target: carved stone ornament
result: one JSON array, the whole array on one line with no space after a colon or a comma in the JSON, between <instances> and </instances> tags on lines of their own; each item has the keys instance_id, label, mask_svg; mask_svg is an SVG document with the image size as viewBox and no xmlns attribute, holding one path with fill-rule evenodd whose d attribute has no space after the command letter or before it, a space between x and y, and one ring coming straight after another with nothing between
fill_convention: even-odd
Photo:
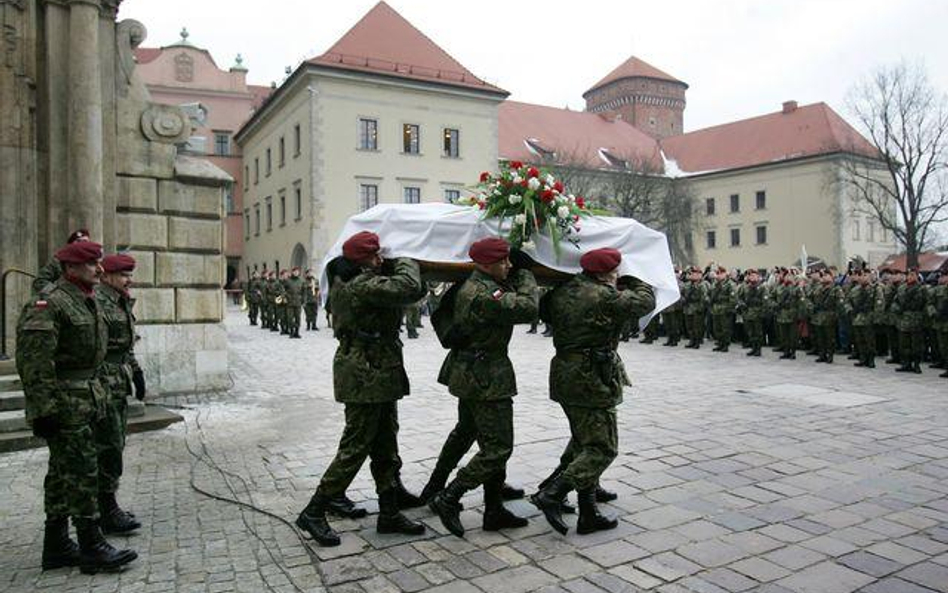
<instances>
[{"instance_id":1,"label":"carved stone ornament","mask_svg":"<svg viewBox=\"0 0 948 593\"><path fill-rule=\"evenodd\" d=\"M8 4L21 11L25 9L26 5L26 0L0 0L0 5Z\"/></svg>"},{"instance_id":2,"label":"carved stone ornament","mask_svg":"<svg viewBox=\"0 0 948 593\"><path fill-rule=\"evenodd\" d=\"M117 89L121 96L127 96L128 88L132 82L133 72L136 65L134 51L147 38L147 30L141 22L133 19L126 19L116 25L116 42L118 57L117 63L119 72L117 83Z\"/></svg>"},{"instance_id":3,"label":"carved stone ornament","mask_svg":"<svg viewBox=\"0 0 948 593\"><path fill-rule=\"evenodd\" d=\"M189 119L182 109L176 106L156 104L151 104L141 115L141 125L144 136L154 142L169 144L176 144L186 141L191 133L191 124Z\"/></svg>"},{"instance_id":4,"label":"carved stone ornament","mask_svg":"<svg viewBox=\"0 0 948 593\"><path fill-rule=\"evenodd\" d=\"M193 82L194 76L194 61L192 57L183 52L174 57L175 69L175 79L180 82Z\"/></svg>"}]
</instances>

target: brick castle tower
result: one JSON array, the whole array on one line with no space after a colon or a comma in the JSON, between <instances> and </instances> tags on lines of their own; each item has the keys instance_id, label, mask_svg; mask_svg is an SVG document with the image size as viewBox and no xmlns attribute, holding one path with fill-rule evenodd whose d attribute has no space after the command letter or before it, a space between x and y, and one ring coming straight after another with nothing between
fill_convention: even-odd
<instances>
[{"instance_id":1,"label":"brick castle tower","mask_svg":"<svg viewBox=\"0 0 948 593\"><path fill-rule=\"evenodd\" d=\"M615 69L583 94L587 111L620 116L624 120L654 138L661 139L683 133L683 112L686 106L685 93L689 85L633 56Z\"/></svg>"}]
</instances>

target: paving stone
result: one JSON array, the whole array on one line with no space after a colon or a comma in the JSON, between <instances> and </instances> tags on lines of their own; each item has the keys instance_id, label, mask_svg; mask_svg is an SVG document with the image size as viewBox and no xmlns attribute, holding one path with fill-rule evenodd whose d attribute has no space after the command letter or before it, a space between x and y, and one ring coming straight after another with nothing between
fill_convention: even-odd
<instances>
[{"instance_id":1,"label":"paving stone","mask_svg":"<svg viewBox=\"0 0 948 593\"><path fill-rule=\"evenodd\" d=\"M930 562L924 562L908 568L900 572L896 575L900 578L942 593L948 592L948 567Z\"/></svg>"},{"instance_id":2,"label":"paving stone","mask_svg":"<svg viewBox=\"0 0 948 593\"><path fill-rule=\"evenodd\" d=\"M543 586L554 584L558 581L556 577L534 566L519 566L476 578L471 581L476 586L488 593L523 593L537 589Z\"/></svg>"},{"instance_id":3,"label":"paving stone","mask_svg":"<svg viewBox=\"0 0 948 593\"><path fill-rule=\"evenodd\" d=\"M730 564L728 568L761 582L768 582L777 580L790 574L790 571L774 563L759 557L752 557Z\"/></svg>"},{"instance_id":4,"label":"paving stone","mask_svg":"<svg viewBox=\"0 0 948 593\"><path fill-rule=\"evenodd\" d=\"M639 593L644 590L610 573L601 572L588 575L585 578L603 590L609 593Z\"/></svg>"},{"instance_id":5,"label":"paving stone","mask_svg":"<svg viewBox=\"0 0 948 593\"><path fill-rule=\"evenodd\" d=\"M725 567L726 568L718 568L698 574L701 578L720 587L725 590L739 593L755 587L758 583L744 575L735 571Z\"/></svg>"},{"instance_id":6,"label":"paving stone","mask_svg":"<svg viewBox=\"0 0 948 593\"><path fill-rule=\"evenodd\" d=\"M676 554L668 552L657 555L634 562L633 565L638 569L648 573L664 581L674 581L685 576L699 572L702 567Z\"/></svg>"},{"instance_id":7,"label":"paving stone","mask_svg":"<svg viewBox=\"0 0 948 593\"><path fill-rule=\"evenodd\" d=\"M934 590L894 577L890 577L878 581L860 589L860 593L932 593Z\"/></svg>"},{"instance_id":8,"label":"paving stone","mask_svg":"<svg viewBox=\"0 0 948 593\"><path fill-rule=\"evenodd\" d=\"M610 567L625 563L631 562L650 555L649 552L626 541L620 541L616 542L610 542L591 547L583 548L578 553L599 565L605 567Z\"/></svg>"},{"instance_id":9,"label":"paving stone","mask_svg":"<svg viewBox=\"0 0 948 593\"><path fill-rule=\"evenodd\" d=\"M857 590L866 585L873 582L875 578L860 572L855 571L831 562L825 562L804 569L776 582L776 584L789 590L801 593L846 593Z\"/></svg>"},{"instance_id":10,"label":"paving stone","mask_svg":"<svg viewBox=\"0 0 948 593\"><path fill-rule=\"evenodd\" d=\"M714 539L685 545L675 549L678 554L706 568L725 566L746 557L748 554L736 546L727 543L719 539Z\"/></svg>"},{"instance_id":11,"label":"paving stone","mask_svg":"<svg viewBox=\"0 0 948 593\"><path fill-rule=\"evenodd\" d=\"M798 545L791 545L780 549L772 551L764 555L763 558L787 569L793 571L824 561L827 557L823 554Z\"/></svg>"},{"instance_id":12,"label":"paving stone","mask_svg":"<svg viewBox=\"0 0 948 593\"><path fill-rule=\"evenodd\" d=\"M836 562L853 569L870 575L879 578L886 576L902 568L903 565L892 560L863 551L858 551L851 554L845 555L838 558Z\"/></svg>"}]
</instances>

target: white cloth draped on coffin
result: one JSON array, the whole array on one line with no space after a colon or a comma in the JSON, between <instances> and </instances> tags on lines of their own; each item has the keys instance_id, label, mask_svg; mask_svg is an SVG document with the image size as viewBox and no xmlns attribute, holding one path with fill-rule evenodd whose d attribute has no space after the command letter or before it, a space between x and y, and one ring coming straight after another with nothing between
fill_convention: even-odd
<instances>
[{"instance_id":1,"label":"white cloth draped on coffin","mask_svg":"<svg viewBox=\"0 0 948 593\"><path fill-rule=\"evenodd\" d=\"M343 242L355 233L368 230L379 235L384 257L407 257L434 262L455 263L471 262L467 252L472 242L488 236L507 236L511 220L506 219L502 229L499 219L485 219L480 211L470 207L434 203L430 204L380 204L362 213L350 217L323 261L320 272L323 306L328 295L327 263L342 254ZM655 288L656 309L639 321L642 327L657 313L677 301L680 295L665 235L629 218L591 216L580 221L579 248L564 240L560 246L560 255L557 259L552 240L545 234L534 234L533 245L525 245L522 250L543 266L568 273L581 272L579 261L583 252L602 247L616 248L623 254L620 275L636 276Z\"/></svg>"}]
</instances>

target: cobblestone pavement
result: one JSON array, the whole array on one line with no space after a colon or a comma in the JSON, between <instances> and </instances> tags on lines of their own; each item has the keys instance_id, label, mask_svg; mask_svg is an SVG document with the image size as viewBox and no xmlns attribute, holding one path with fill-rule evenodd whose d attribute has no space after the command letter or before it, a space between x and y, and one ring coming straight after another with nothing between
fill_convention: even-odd
<instances>
[{"instance_id":1,"label":"cobblestone pavement","mask_svg":"<svg viewBox=\"0 0 948 593\"><path fill-rule=\"evenodd\" d=\"M75 570L39 571L45 449L0 455L0 591L187 592L329 591L335 593L429 591L462 593L696 591L923 593L948 589L948 383L927 368L923 376L896 374L889 365L868 372L840 359L832 366L804 360L749 359L738 349L726 354L630 344L620 348L635 384L620 410L620 454L603 483L620 497L605 509L622 517L618 529L589 536L556 535L532 506L521 500L509 506L532 519L528 528L491 533L480 530L481 494L474 491L465 500L466 539L449 536L426 508L408 512L428 524L428 534L414 539L375 534L373 516L357 521L332 521L343 532L343 545L332 549L311 548L286 524L268 515L201 495L191 487L256 506L290 521L304 505L335 450L342 423L342 407L332 401L330 368L334 342L326 329L293 341L247 326L245 318L232 310L228 319L233 385L230 391L165 401L187 406L187 421L160 432L130 436L121 499L145 524L138 535L112 538L139 551L142 557L121 574L86 576ZM552 342L518 328L511 348L521 390L515 404L517 446L509 466L509 481L532 490L555 464L569 433L560 409L546 398L546 377ZM410 489L420 490L455 416L455 402L434 379L444 354L427 327L419 340L407 341L404 351L414 391L400 406L403 476ZM375 511L374 492L367 466L349 493Z\"/></svg>"}]
</instances>

